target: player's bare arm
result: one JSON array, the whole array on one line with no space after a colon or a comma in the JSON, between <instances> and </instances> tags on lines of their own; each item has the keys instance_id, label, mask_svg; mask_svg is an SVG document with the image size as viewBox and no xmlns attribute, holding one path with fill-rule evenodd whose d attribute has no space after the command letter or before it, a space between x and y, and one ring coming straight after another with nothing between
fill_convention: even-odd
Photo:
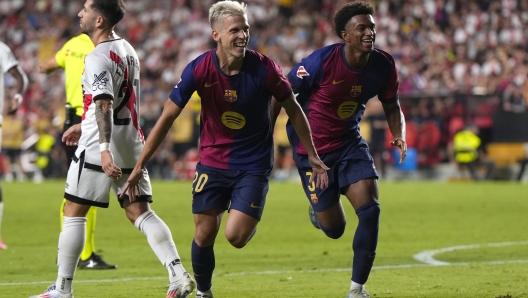
<instances>
[{"instance_id":1,"label":"player's bare arm","mask_svg":"<svg viewBox=\"0 0 528 298\"><path fill-rule=\"evenodd\" d=\"M170 99L168 99L164 107L162 114L151 131L140 156L132 172L129 177L121 195L121 198L129 189L129 198L130 202L134 202L136 200L136 196L140 196L139 187L139 182L143 174L143 169L148 161L152 156L163 141L174 122L183 109L178 106Z\"/></svg>"},{"instance_id":2,"label":"player's bare arm","mask_svg":"<svg viewBox=\"0 0 528 298\"><path fill-rule=\"evenodd\" d=\"M27 76L19 65L13 67L8 71L11 76L15 79L15 89L17 93L13 95L8 103L8 114L15 114L23 100L22 94L26 91L28 82Z\"/></svg>"},{"instance_id":3,"label":"player's bare arm","mask_svg":"<svg viewBox=\"0 0 528 298\"><path fill-rule=\"evenodd\" d=\"M67 146L77 146L82 132L81 128L81 124L80 123L72 126L67 130L63 133L62 140Z\"/></svg>"},{"instance_id":4,"label":"player's bare arm","mask_svg":"<svg viewBox=\"0 0 528 298\"><path fill-rule=\"evenodd\" d=\"M407 150L406 137L406 128L405 119L400 106L399 100L387 103L382 103L383 107L387 120L390 131L394 138L391 142L391 146L397 146L400 152L400 159L399 163L401 164L405 158Z\"/></svg>"},{"instance_id":5,"label":"player's bare arm","mask_svg":"<svg viewBox=\"0 0 528 298\"><path fill-rule=\"evenodd\" d=\"M103 170L106 174L108 176L113 179L117 179L121 177L122 173L121 169L114 164L113 156L109 150L112 132L113 121L112 112L113 114L112 101L112 97L106 97L96 100L95 116L98 127L99 137L99 142L101 149L101 163Z\"/></svg>"},{"instance_id":6,"label":"player's bare arm","mask_svg":"<svg viewBox=\"0 0 528 298\"><path fill-rule=\"evenodd\" d=\"M300 106L296 100L292 92L289 97L284 101L280 103L286 111L291 122L301 141L306 148L309 160L313 170L314 175L311 176L310 181L311 183L315 178L317 188L324 188L328 186L328 177L326 171L330 169L321 161L316 151L313 141L310 128L306 117Z\"/></svg>"},{"instance_id":7,"label":"player's bare arm","mask_svg":"<svg viewBox=\"0 0 528 298\"><path fill-rule=\"evenodd\" d=\"M39 72L48 74L61 67L57 64L55 57L51 57L47 59L40 64L39 63L38 70Z\"/></svg>"}]
</instances>

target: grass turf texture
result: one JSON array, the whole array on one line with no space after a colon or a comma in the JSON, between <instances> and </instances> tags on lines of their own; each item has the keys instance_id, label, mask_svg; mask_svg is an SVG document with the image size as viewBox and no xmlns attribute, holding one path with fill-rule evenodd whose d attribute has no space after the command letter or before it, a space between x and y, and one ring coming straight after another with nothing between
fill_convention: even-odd
<instances>
[{"instance_id":1,"label":"grass turf texture","mask_svg":"<svg viewBox=\"0 0 528 298\"><path fill-rule=\"evenodd\" d=\"M449 266L428 266L414 260L412 256L418 252L464 245L528 241L528 189L526 185L511 183L475 183L385 182L380 183L381 218L379 242L375 265L366 287L372 297L478 297L511 298L528 297L528 243L508 246L468 248L440 253L434 256L439 261L450 262ZM271 183L263 218L256 235L243 250L232 248L225 239L222 226L215 247L217 261L213 284L214 296L219 298L278 297L345 297L350 283L351 243L357 220L349 203L343 201L348 219L347 230L340 240L331 240L310 224L308 217L308 204L298 183ZM2 226L2 237L10 249L0 252L0 298L27 297L41 292L55 280L57 270L55 264L59 227L58 212L64 189L64 181L49 181L39 185L28 183L3 183L4 199L4 218ZM109 209L98 209L95 244L106 260L119 266L118 270L102 271L77 270L74 285L75 297L164 297L167 285L167 273L150 249L144 236L130 224L116 201L112 201ZM155 203L151 206L171 229L185 268L191 272L190 249L194 228L191 210L191 184L187 182L157 182L153 183Z\"/></svg>"}]
</instances>

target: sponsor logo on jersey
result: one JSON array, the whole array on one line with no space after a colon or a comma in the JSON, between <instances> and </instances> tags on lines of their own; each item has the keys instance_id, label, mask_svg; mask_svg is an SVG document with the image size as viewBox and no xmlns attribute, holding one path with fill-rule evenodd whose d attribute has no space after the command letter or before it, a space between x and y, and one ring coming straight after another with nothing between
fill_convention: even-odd
<instances>
[{"instance_id":1,"label":"sponsor logo on jersey","mask_svg":"<svg viewBox=\"0 0 528 298\"><path fill-rule=\"evenodd\" d=\"M237 91L235 90L225 90L224 93L224 98L229 102L233 102L237 100Z\"/></svg>"},{"instance_id":2,"label":"sponsor logo on jersey","mask_svg":"<svg viewBox=\"0 0 528 298\"><path fill-rule=\"evenodd\" d=\"M345 101L339 106L338 111L338 116L343 119L347 119L351 117L355 112L359 103L352 101Z\"/></svg>"},{"instance_id":3,"label":"sponsor logo on jersey","mask_svg":"<svg viewBox=\"0 0 528 298\"><path fill-rule=\"evenodd\" d=\"M92 84L92 91L102 90L105 89L109 80L106 76L107 75L107 71L103 71L103 72L97 75L94 75L94 80Z\"/></svg>"},{"instance_id":4,"label":"sponsor logo on jersey","mask_svg":"<svg viewBox=\"0 0 528 298\"><path fill-rule=\"evenodd\" d=\"M296 74L297 77L303 79L304 76L309 76L310 74L305 70L304 66L300 66L297 71Z\"/></svg>"},{"instance_id":5,"label":"sponsor logo on jersey","mask_svg":"<svg viewBox=\"0 0 528 298\"><path fill-rule=\"evenodd\" d=\"M174 88L178 88L179 83L183 80L180 78L180 79L177 84L176 84Z\"/></svg>"},{"instance_id":6,"label":"sponsor logo on jersey","mask_svg":"<svg viewBox=\"0 0 528 298\"><path fill-rule=\"evenodd\" d=\"M338 81L336 81L335 78L332 82L333 85L336 85L341 83L345 81L346 79Z\"/></svg>"},{"instance_id":7,"label":"sponsor logo on jersey","mask_svg":"<svg viewBox=\"0 0 528 298\"><path fill-rule=\"evenodd\" d=\"M312 203L317 204L318 202L318 198L316 194L310 194L310 198L312 202Z\"/></svg>"},{"instance_id":8,"label":"sponsor logo on jersey","mask_svg":"<svg viewBox=\"0 0 528 298\"><path fill-rule=\"evenodd\" d=\"M362 91L362 85L355 85L354 87L353 85L350 91L350 95L353 97L357 97L360 96L360 95Z\"/></svg>"},{"instance_id":9,"label":"sponsor logo on jersey","mask_svg":"<svg viewBox=\"0 0 528 298\"><path fill-rule=\"evenodd\" d=\"M230 111L228 111L223 113L221 119L223 124L227 127L231 129L240 129L244 127L246 123L246 120L244 116L236 112Z\"/></svg>"}]
</instances>

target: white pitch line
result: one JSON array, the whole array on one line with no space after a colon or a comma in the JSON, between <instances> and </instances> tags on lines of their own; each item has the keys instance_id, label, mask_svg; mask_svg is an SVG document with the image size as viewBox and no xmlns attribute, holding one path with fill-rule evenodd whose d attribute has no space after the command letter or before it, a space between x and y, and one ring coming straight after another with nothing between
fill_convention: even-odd
<instances>
[{"instance_id":1,"label":"white pitch line","mask_svg":"<svg viewBox=\"0 0 528 298\"><path fill-rule=\"evenodd\" d=\"M428 250L418 253L413 256L415 260L429 265L436 266L449 265L450 263L438 260L434 258L434 255L441 253L450 252L459 250L474 249L486 247L499 247L521 245L528 245L528 241L518 241L516 242L502 242L496 243L476 244L456 246L437 249L435 250Z\"/></svg>"},{"instance_id":2,"label":"white pitch line","mask_svg":"<svg viewBox=\"0 0 528 298\"><path fill-rule=\"evenodd\" d=\"M328 268L324 269L291 270L264 271L256 272L243 272L220 274L216 274L213 276L222 277L240 276L263 275L298 274L330 272L350 272L352 268ZM137 278L133 277L131 278L105 279L91 280L75 280L75 283L111 283L116 282L139 281L160 280L164 280L168 277L139 277ZM510 264L519 264L528 263L528 260L512 260L510 261L500 261L478 262L471 262L449 263L442 266L466 266L472 264L497 265ZM375 266L371 269L376 270L401 269L424 267L431 267L436 266L429 264L404 264L400 265L395 265ZM38 281L34 282L22 282L0 283L0 286L21 286L45 284L50 285L55 281Z\"/></svg>"}]
</instances>

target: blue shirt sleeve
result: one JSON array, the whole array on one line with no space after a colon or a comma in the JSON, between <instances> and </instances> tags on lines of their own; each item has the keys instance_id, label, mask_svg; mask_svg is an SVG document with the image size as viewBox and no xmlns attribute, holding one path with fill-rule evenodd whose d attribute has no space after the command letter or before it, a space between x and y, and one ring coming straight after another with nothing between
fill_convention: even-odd
<instances>
[{"instance_id":1,"label":"blue shirt sleeve","mask_svg":"<svg viewBox=\"0 0 528 298\"><path fill-rule=\"evenodd\" d=\"M302 59L302 61L294 67L292 68L287 77L291 85L294 92L297 96L298 101L302 101L308 98L310 94L312 89L317 86L320 82L322 77L322 64L320 58L313 54L306 58Z\"/></svg>"},{"instance_id":2,"label":"blue shirt sleeve","mask_svg":"<svg viewBox=\"0 0 528 298\"><path fill-rule=\"evenodd\" d=\"M197 87L194 76L194 61L187 65L183 72L179 82L177 84L173 89L169 97L177 106L183 109L188 102L192 95L197 89Z\"/></svg>"}]
</instances>

